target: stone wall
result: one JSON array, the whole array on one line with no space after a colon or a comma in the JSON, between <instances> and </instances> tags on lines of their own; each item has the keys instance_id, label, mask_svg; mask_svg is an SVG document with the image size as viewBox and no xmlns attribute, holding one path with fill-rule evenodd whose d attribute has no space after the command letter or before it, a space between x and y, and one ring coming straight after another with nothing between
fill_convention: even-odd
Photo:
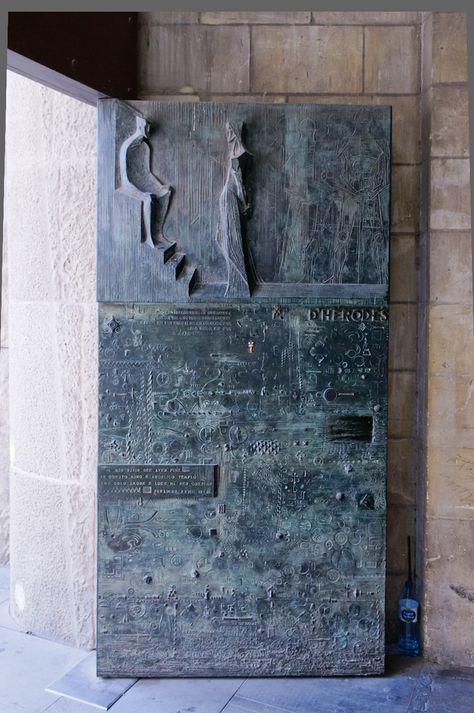
<instances>
[{"instance_id":1,"label":"stone wall","mask_svg":"<svg viewBox=\"0 0 474 713\"><path fill-rule=\"evenodd\" d=\"M95 536L96 422L96 370L95 237L96 109L9 72L7 86L5 219L8 248L9 310L11 489L10 537L11 547L11 613L24 629L78 645L94 645Z\"/></svg>"},{"instance_id":2,"label":"stone wall","mask_svg":"<svg viewBox=\"0 0 474 713\"><path fill-rule=\"evenodd\" d=\"M0 281L1 291L0 342L0 566L8 565L9 558L9 427L8 404L9 398L8 377L8 283L6 226L5 224L2 245L3 249L0 254L2 260Z\"/></svg>"},{"instance_id":3,"label":"stone wall","mask_svg":"<svg viewBox=\"0 0 474 713\"><path fill-rule=\"evenodd\" d=\"M388 482L388 635L394 636L395 606L406 575L406 534L418 537L418 572L427 582L423 593L425 644L427 657L458 665L473 663L472 618L473 430L473 360L465 18L457 13L369 13L333 12L233 13L164 12L140 14L140 99L390 104L393 108L389 463ZM21 624L36 633L91 646L94 636L94 534L96 376L95 275L95 110L11 74L8 84L6 203L10 292L9 346L11 370L12 501L11 530L12 611ZM6 514L0 511L0 553L2 546ZM0 356L5 362L5 333Z\"/></svg>"},{"instance_id":4,"label":"stone wall","mask_svg":"<svg viewBox=\"0 0 474 713\"><path fill-rule=\"evenodd\" d=\"M182 13L158 12L140 14L139 92L142 99L288 102L293 103L384 104L393 106L393 132L390 327L388 523L387 623L389 638L394 638L396 603L407 576L406 535L415 539L416 455L418 451L416 429L417 252L420 204L419 195L421 155L420 88L421 14L413 12L380 13L310 12L192 12Z\"/></svg>"},{"instance_id":5,"label":"stone wall","mask_svg":"<svg viewBox=\"0 0 474 713\"><path fill-rule=\"evenodd\" d=\"M424 504L424 580L425 656L446 665L474 665L474 634L472 623L474 612L474 557L472 544L474 540L474 361L470 190L466 18L460 13L433 13L423 17L422 33L423 45L423 182L427 200L422 215L421 249L423 280L420 307L426 321L423 331L425 344L424 415L421 432L424 448L424 487L420 492L420 513Z\"/></svg>"}]
</instances>

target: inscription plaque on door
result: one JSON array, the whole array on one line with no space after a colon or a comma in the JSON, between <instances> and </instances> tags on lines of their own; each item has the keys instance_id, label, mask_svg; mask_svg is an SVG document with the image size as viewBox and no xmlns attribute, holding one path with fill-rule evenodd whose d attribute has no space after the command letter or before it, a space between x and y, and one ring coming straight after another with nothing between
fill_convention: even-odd
<instances>
[{"instance_id":1,"label":"inscription plaque on door","mask_svg":"<svg viewBox=\"0 0 474 713\"><path fill-rule=\"evenodd\" d=\"M225 105L103 101L99 113L99 302L100 365L98 509L98 674L105 676L243 676L361 674L384 671L385 494L387 395L387 275L390 139L390 110L383 107Z\"/></svg>"}]
</instances>

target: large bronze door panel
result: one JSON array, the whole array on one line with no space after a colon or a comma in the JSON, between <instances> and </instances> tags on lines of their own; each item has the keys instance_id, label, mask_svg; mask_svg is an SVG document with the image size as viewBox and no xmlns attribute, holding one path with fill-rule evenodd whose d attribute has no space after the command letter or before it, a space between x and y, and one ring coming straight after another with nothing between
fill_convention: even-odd
<instances>
[{"instance_id":1,"label":"large bronze door panel","mask_svg":"<svg viewBox=\"0 0 474 713\"><path fill-rule=\"evenodd\" d=\"M129 105L106 101L101 111L99 238L100 357L98 539L98 673L105 676L223 676L367 674L384 671L385 514L388 320L387 299L388 190L390 114L386 108L142 104Z\"/></svg>"}]
</instances>

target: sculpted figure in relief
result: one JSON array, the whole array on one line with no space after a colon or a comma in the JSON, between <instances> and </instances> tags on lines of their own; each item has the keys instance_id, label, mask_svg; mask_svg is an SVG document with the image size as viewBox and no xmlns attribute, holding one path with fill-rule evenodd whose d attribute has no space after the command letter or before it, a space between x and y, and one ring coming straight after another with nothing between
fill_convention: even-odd
<instances>
[{"instance_id":1,"label":"sculpted figure in relief","mask_svg":"<svg viewBox=\"0 0 474 713\"><path fill-rule=\"evenodd\" d=\"M135 132L121 144L119 159L120 175L120 183L119 190L141 202L141 228L142 242L152 247L169 242L163 235L163 226L168 211L172 191L171 187L162 183L151 171L151 150L147 139L150 132L150 125L142 116L136 116L136 125Z\"/></svg>"},{"instance_id":2,"label":"sculpted figure in relief","mask_svg":"<svg viewBox=\"0 0 474 713\"><path fill-rule=\"evenodd\" d=\"M229 149L229 161L226 181L219 200L219 223L217 233L217 241L225 256L227 267L227 285L225 297L250 297L248 274L248 258L245 253L242 225L242 216L246 214L250 207L248 203L242 176L242 162L245 155L251 156L250 152L244 147L241 136L241 132L236 129L228 122L226 126L226 136Z\"/></svg>"}]
</instances>

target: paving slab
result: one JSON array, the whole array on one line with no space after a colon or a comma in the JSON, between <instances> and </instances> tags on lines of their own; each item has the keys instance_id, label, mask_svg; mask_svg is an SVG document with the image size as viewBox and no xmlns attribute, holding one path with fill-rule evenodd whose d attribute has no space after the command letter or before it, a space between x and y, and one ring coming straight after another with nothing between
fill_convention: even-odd
<instances>
[{"instance_id":1,"label":"paving slab","mask_svg":"<svg viewBox=\"0 0 474 713\"><path fill-rule=\"evenodd\" d=\"M113 706L112 713L221 713L227 703L243 683L243 679L142 679L122 698Z\"/></svg>"},{"instance_id":2,"label":"paving slab","mask_svg":"<svg viewBox=\"0 0 474 713\"><path fill-rule=\"evenodd\" d=\"M53 679L64 673L81 660L87 652L43 639L4 628L0 628L0 713L37 713L41 712L51 705L57 697L45 691L45 686Z\"/></svg>"},{"instance_id":3,"label":"paving slab","mask_svg":"<svg viewBox=\"0 0 474 713\"><path fill-rule=\"evenodd\" d=\"M237 695L232 699L221 713L293 713L287 709L272 705L269 705L242 698ZM313 709L312 713L316 713L316 709Z\"/></svg>"},{"instance_id":4,"label":"paving slab","mask_svg":"<svg viewBox=\"0 0 474 713\"><path fill-rule=\"evenodd\" d=\"M349 710L361 713L406 713L407 708L417 680L414 676L355 678L260 679L247 680L232 701L234 706L246 707L253 713L252 705L261 704L293 713L343 713ZM267 712L257 707L255 713Z\"/></svg>"},{"instance_id":5,"label":"paving slab","mask_svg":"<svg viewBox=\"0 0 474 713\"><path fill-rule=\"evenodd\" d=\"M96 675L96 652L92 652L76 665L53 683L48 685L46 690L51 693L103 710L107 710L132 686L136 683L137 678L101 678Z\"/></svg>"},{"instance_id":6,"label":"paving slab","mask_svg":"<svg viewBox=\"0 0 474 713\"><path fill-rule=\"evenodd\" d=\"M74 700L62 697L61 697L46 709L40 712L43 713L94 713L97 709L87 704L78 702Z\"/></svg>"},{"instance_id":7,"label":"paving slab","mask_svg":"<svg viewBox=\"0 0 474 713\"><path fill-rule=\"evenodd\" d=\"M8 600L9 596L9 588L10 584L9 575L9 567L0 567L0 604Z\"/></svg>"},{"instance_id":8,"label":"paving slab","mask_svg":"<svg viewBox=\"0 0 474 713\"><path fill-rule=\"evenodd\" d=\"M3 590L7 590L7 593L8 592L10 585L9 568L7 567L0 567L0 589Z\"/></svg>"},{"instance_id":9,"label":"paving slab","mask_svg":"<svg viewBox=\"0 0 474 713\"><path fill-rule=\"evenodd\" d=\"M451 671L443 671L437 672L435 668L431 673L423 673L419 676L414 693L408 709L406 713L474 713L474 671L470 676L465 670Z\"/></svg>"},{"instance_id":10,"label":"paving slab","mask_svg":"<svg viewBox=\"0 0 474 713\"><path fill-rule=\"evenodd\" d=\"M0 598L0 627L6 628L12 630L26 634L26 630L14 621L10 615L9 610L9 600L8 598L4 601L2 603Z\"/></svg>"}]
</instances>

